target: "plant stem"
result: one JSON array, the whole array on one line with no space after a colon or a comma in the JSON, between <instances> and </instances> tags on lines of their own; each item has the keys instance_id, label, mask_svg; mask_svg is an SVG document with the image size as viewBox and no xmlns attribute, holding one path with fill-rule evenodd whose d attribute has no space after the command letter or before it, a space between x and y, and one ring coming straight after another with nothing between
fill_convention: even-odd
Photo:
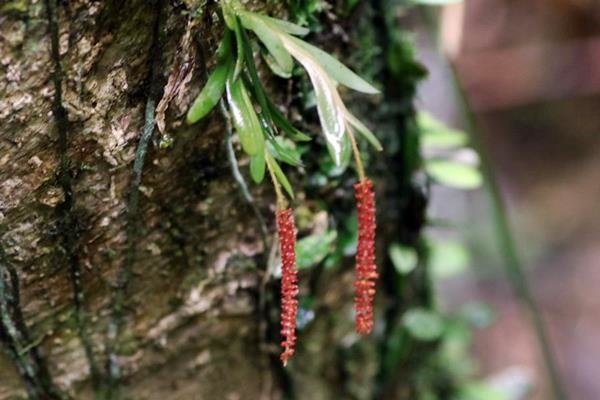
<instances>
[{"instance_id":1,"label":"plant stem","mask_svg":"<svg viewBox=\"0 0 600 400\"><path fill-rule=\"evenodd\" d=\"M440 51L440 55L445 62L445 66L451 75L453 88L466 125L466 130L470 137L472 147L478 152L481 162L481 171L484 177L484 185L492 210L496 234L500 249L504 258L504 266L509 281L519 301L524 312L529 319L544 360L547 375L552 388L552 392L554 400L566 400L567 396L563 386L553 351L540 313L540 309L531 291L515 242L511 229L506 207L502 197L490 159L477 132L480 131L476 118L469 103L467 95L461 85L457 70L447 55ZM435 41L435 34L437 28L432 15L427 9L423 9L422 15L425 23L429 28Z\"/></svg>"},{"instance_id":2,"label":"plant stem","mask_svg":"<svg viewBox=\"0 0 600 400\"><path fill-rule=\"evenodd\" d=\"M265 159L268 170L275 190L277 202L277 209L282 210L286 208L286 201L282 191L282 189L273 169L271 156L265 151Z\"/></svg>"},{"instance_id":3,"label":"plant stem","mask_svg":"<svg viewBox=\"0 0 600 400\"><path fill-rule=\"evenodd\" d=\"M567 397L563 387L555 358L541 314L540 309L532 293L524 271L523 264L519 257L515 241L511 229L506 207L489 157L481 141L480 136L475 133L480 131L474 114L469 104L467 96L460 84L456 69L448 59L448 66L452 73L453 83L460 107L465 120L473 148L478 152L481 160L481 170L484 177L484 183L492 211L497 239L503 256L506 273L515 293L530 321L540 348L544 361L548 378L552 387L553 397L557 400L566 400Z\"/></svg>"},{"instance_id":4,"label":"plant stem","mask_svg":"<svg viewBox=\"0 0 600 400\"><path fill-rule=\"evenodd\" d=\"M354 135L351 129L348 126L348 134L352 149L353 155L355 160L356 168L360 181L365 181L366 177L364 166L362 160L360 156L360 152Z\"/></svg>"}]
</instances>

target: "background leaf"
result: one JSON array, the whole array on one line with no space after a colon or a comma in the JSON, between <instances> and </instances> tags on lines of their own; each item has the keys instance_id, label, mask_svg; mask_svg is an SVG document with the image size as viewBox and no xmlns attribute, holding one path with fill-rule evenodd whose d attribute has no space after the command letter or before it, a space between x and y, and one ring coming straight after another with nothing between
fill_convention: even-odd
<instances>
[{"instance_id":1,"label":"background leaf","mask_svg":"<svg viewBox=\"0 0 600 400\"><path fill-rule=\"evenodd\" d=\"M307 236L301 239L297 243L296 249L298 268L300 269L304 269L312 267L323 261L332 251L332 247L337 237L337 231L327 231L322 233Z\"/></svg>"},{"instance_id":2,"label":"background leaf","mask_svg":"<svg viewBox=\"0 0 600 400\"><path fill-rule=\"evenodd\" d=\"M416 339L424 341L432 341L441 337L444 331L444 322L441 316L433 311L422 308L414 308L407 311L402 318L403 324L409 333Z\"/></svg>"},{"instance_id":3,"label":"background leaf","mask_svg":"<svg viewBox=\"0 0 600 400\"><path fill-rule=\"evenodd\" d=\"M429 260L431 273L436 279L446 279L457 275L465 271L469 266L471 261L469 253L463 244L453 241L445 240L447 241L435 240L430 245L430 256Z\"/></svg>"},{"instance_id":4,"label":"background leaf","mask_svg":"<svg viewBox=\"0 0 600 400\"><path fill-rule=\"evenodd\" d=\"M418 256L415 249L410 247L404 246L398 243L392 243L388 249L388 253L391 260L397 272L403 275L409 274L411 272L416 268L418 261Z\"/></svg>"},{"instance_id":5,"label":"background leaf","mask_svg":"<svg viewBox=\"0 0 600 400\"><path fill-rule=\"evenodd\" d=\"M421 144L426 148L438 148L447 149L465 146L468 142L468 137L465 132L448 128L446 125L436 119L428 113L424 112L419 112L417 116L417 123L421 132Z\"/></svg>"},{"instance_id":6,"label":"background leaf","mask_svg":"<svg viewBox=\"0 0 600 400\"><path fill-rule=\"evenodd\" d=\"M478 188L482 185L483 181L481 173L475 166L464 164L449 160L434 159L426 161L425 166L426 172L437 182L444 185L460 189L474 189Z\"/></svg>"}]
</instances>

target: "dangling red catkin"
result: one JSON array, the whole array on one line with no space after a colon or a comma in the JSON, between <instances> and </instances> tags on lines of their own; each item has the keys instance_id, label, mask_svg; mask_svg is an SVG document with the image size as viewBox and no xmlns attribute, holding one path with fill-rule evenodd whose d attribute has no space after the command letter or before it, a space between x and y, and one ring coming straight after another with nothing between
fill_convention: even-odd
<instances>
[{"instance_id":1,"label":"dangling red catkin","mask_svg":"<svg viewBox=\"0 0 600 400\"><path fill-rule=\"evenodd\" d=\"M296 233L292 209L277 210L277 224L282 264L281 297L281 330L283 351L280 357L285 365L289 359L295 352L296 334L296 321L298 305L298 283L295 251Z\"/></svg>"},{"instance_id":2,"label":"dangling red catkin","mask_svg":"<svg viewBox=\"0 0 600 400\"><path fill-rule=\"evenodd\" d=\"M358 241L356 257L355 298L355 310L356 314L355 327L357 333L364 335L370 334L373 328L373 303L376 291L376 281L378 274L376 270L375 257L375 231L376 227L375 210L375 199L373 189L373 183L369 179L365 179L354 185L355 186L355 197L357 202L358 218Z\"/></svg>"}]
</instances>

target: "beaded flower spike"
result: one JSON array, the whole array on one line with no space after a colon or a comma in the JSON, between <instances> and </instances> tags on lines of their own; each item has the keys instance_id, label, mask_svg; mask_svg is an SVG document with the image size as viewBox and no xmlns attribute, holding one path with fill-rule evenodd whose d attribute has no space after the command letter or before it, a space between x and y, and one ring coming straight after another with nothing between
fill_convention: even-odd
<instances>
[{"instance_id":1,"label":"beaded flower spike","mask_svg":"<svg viewBox=\"0 0 600 400\"><path fill-rule=\"evenodd\" d=\"M357 333L364 335L370 334L373 328L373 305L376 292L376 281L378 277L375 259L375 244L376 216L375 199L372 181L366 177L357 144L351 132L349 132L350 140L360 181L354 185L357 205L358 223L358 240L356 256L355 279L355 329Z\"/></svg>"},{"instance_id":2,"label":"beaded flower spike","mask_svg":"<svg viewBox=\"0 0 600 400\"><path fill-rule=\"evenodd\" d=\"M295 227L292 210L289 208L277 210L277 228L279 237L282 266L281 291L281 330L283 351L280 357L285 366L295 351L296 335L296 321L298 306L298 279L297 274L295 248L296 238Z\"/></svg>"},{"instance_id":3,"label":"beaded flower spike","mask_svg":"<svg viewBox=\"0 0 600 400\"><path fill-rule=\"evenodd\" d=\"M269 157L266 162L275 190L277 198L277 204L276 219L280 253L282 266L281 271L281 332L282 340L281 344L283 351L280 356L284 366L295 353L296 335L296 322L298 307L298 274L296 264L296 253L295 249L296 241L296 230L294 221L293 210L286 206L286 201L283 195L279 181L277 179L273 166Z\"/></svg>"}]
</instances>

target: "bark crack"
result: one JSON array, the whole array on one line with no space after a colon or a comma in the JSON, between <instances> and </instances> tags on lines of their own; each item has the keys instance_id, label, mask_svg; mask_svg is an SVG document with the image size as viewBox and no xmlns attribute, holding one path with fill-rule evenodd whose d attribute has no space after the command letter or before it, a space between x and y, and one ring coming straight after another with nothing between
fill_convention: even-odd
<instances>
[{"instance_id":1,"label":"bark crack","mask_svg":"<svg viewBox=\"0 0 600 400\"><path fill-rule=\"evenodd\" d=\"M59 47L58 6L58 0L46 0L46 7L51 43L51 58L53 65L52 79L54 86L53 113L58 136L60 159L56 178L58 185L64 193L64 200L57 208L61 244L69 271L69 277L73 294L74 316L78 336L83 347L90 370L93 386L98 389L101 379L100 372L97 366L91 342L87 333L88 318L85 308L85 295L81 277L81 265L79 255L79 234L80 224L74 211L75 200L72 185L71 161L68 153L70 144L68 119L62 100L62 88L63 74Z\"/></svg>"}]
</instances>

